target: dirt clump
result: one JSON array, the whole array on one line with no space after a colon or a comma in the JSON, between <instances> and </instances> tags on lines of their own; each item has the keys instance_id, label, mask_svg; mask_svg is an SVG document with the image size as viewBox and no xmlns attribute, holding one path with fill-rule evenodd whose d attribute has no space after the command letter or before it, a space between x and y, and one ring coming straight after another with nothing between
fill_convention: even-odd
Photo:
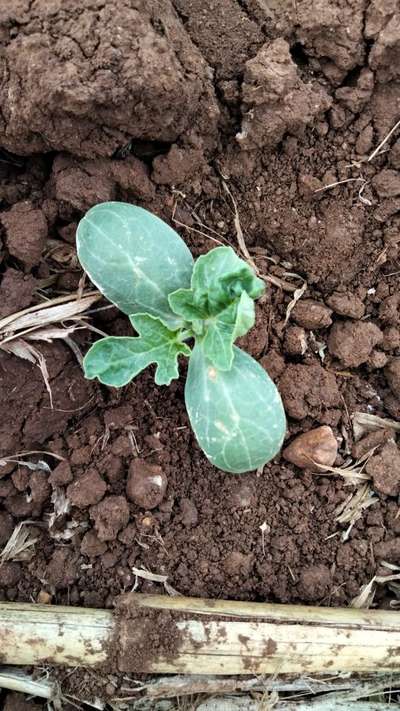
<instances>
[{"instance_id":1,"label":"dirt clump","mask_svg":"<svg viewBox=\"0 0 400 711\"><path fill-rule=\"evenodd\" d=\"M65 589L72 585L77 579L79 575L78 568L78 555L68 548L56 548L50 559L44 571L44 578L47 584L56 589Z\"/></svg>"},{"instance_id":2,"label":"dirt clump","mask_svg":"<svg viewBox=\"0 0 400 711\"><path fill-rule=\"evenodd\" d=\"M61 461L55 468L50 475L48 481L53 487L57 486L61 486L69 484L73 479L71 467L68 461Z\"/></svg>"},{"instance_id":3,"label":"dirt clump","mask_svg":"<svg viewBox=\"0 0 400 711\"><path fill-rule=\"evenodd\" d=\"M329 568L323 565L315 565L304 569L301 574L298 587L301 595L306 600L313 602L323 599L329 593L332 583L331 574Z\"/></svg>"},{"instance_id":4,"label":"dirt clump","mask_svg":"<svg viewBox=\"0 0 400 711\"><path fill-rule=\"evenodd\" d=\"M379 317L382 322L386 324L395 325L399 323L400 319L400 293L394 293L384 299L381 303L379 307Z\"/></svg>"},{"instance_id":5,"label":"dirt clump","mask_svg":"<svg viewBox=\"0 0 400 711\"><path fill-rule=\"evenodd\" d=\"M364 15L364 5L362 0L352 0L346 7L332 0L322 3L317 0L313 0L309 3L301 3L299 7L300 12L296 13L298 26L297 37L311 57L315 57L320 68L334 84L341 82L346 73L362 62L364 57L363 29Z\"/></svg>"},{"instance_id":6,"label":"dirt clump","mask_svg":"<svg viewBox=\"0 0 400 711\"><path fill-rule=\"evenodd\" d=\"M247 577L250 575L254 562L253 556L250 554L246 555L241 553L238 551L233 551L227 555L223 562L223 567L226 574L232 577L235 576Z\"/></svg>"},{"instance_id":7,"label":"dirt clump","mask_svg":"<svg viewBox=\"0 0 400 711\"><path fill-rule=\"evenodd\" d=\"M334 374L325 370L317 363L309 365L301 364L292 364L287 367L279 381L280 392L288 415L297 421L310 416L322 423L332 415L335 419L335 413L329 411L336 409L340 401L340 396L338 386Z\"/></svg>"},{"instance_id":8,"label":"dirt clump","mask_svg":"<svg viewBox=\"0 0 400 711\"><path fill-rule=\"evenodd\" d=\"M14 529L13 519L12 516L5 511L0 511L0 545L5 545L10 537Z\"/></svg>"},{"instance_id":9,"label":"dirt clump","mask_svg":"<svg viewBox=\"0 0 400 711\"><path fill-rule=\"evenodd\" d=\"M90 508L90 516L94 523L94 527L100 541L109 541L115 539L119 531L125 527L129 520L129 508L126 499L122 496L108 496L99 503Z\"/></svg>"},{"instance_id":10,"label":"dirt clump","mask_svg":"<svg viewBox=\"0 0 400 711\"><path fill-rule=\"evenodd\" d=\"M374 177L372 181L372 184L380 198L392 198L400 195L400 176L398 171L389 168L383 170Z\"/></svg>"},{"instance_id":11,"label":"dirt clump","mask_svg":"<svg viewBox=\"0 0 400 711\"><path fill-rule=\"evenodd\" d=\"M400 563L400 537L398 537L378 543L374 546L374 554L378 560L386 560L397 564Z\"/></svg>"},{"instance_id":12,"label":"dirt clump","mask_svg":"<svg viewBox=\"0 0 400 711\"><path fill-rule=\"evenodd\" d=\"M367 473L370 474L373 480L373 487L376 492L384 494L388 496L398 496L400 493L400 451L393 439L386 442L383 447L370 458L367 463L366 468Z\"/></svg>"},{"instance_id":13,"label":"dirt clump","mask_svg":"<svg viewBox=\"0 0 400 711\"><path fill-rule=\"evenodd\" d=\"M6 236L6 246L10 254L19 260L27 269L39 263L48 233L48 227L46 218L42 210L37 208L29 201L25 201L14 205L9 211L1 213L0 220L5 230Z\"/></svg>"},{"instance_id":14,"label":"dirt clump","mask_svg":"<svg viewBox=\"0 0 400 711\"><path fill-rule=\"evenodd\" d=\"M154 187L149 177L149 169L143 162L133 156L129 156L126 160L122 161L106 159L81 160L66 154L59 154L55 159L53 166L52 182L56 199L67 205L74 210L85 211L98 202L120 199L127 200L133 197L137 199L152 199L154 195Z\"/></svg>"},{"instance_id":15,"label":"dirt clump","mask_svg":"<svg viewBox=\"0 0 400 711\"><path fill-rule=\"evenodd\" d=\"M396 398L400 400L400 358L393 358L388 364L384 370L386 379L389 386L393 394Z\"/></svg>"},{"instance_id":16,"label":"dirt clump","mask_svg":"<svg viewBox=\"0 0 400 711\"><path fill-rule=\"evenodd\" d=\"M382 331L373 323L362 321L345 321L341 322L336 322L331 329L328 341L329 352L334 356L340 360L345 367L356 367L367 361L375 346L382 342L383 338Z\"/></svg>"},{"instance_id":17,"label":"dirt clump","mask_svg":"<svg viewBox=\"0 0 400 711\"><path fill-rule=\"evenodd\" d=\"M36 703L31 700L27 699L23 694L15 692L8 692L4 702L3 711L43 711L44 705Z\"/></svg>"},{"instance_id":18,"label":"dirt clump","mask_svg":"<svg viewBox=\"0 0 400 711\"><path fill-rule=\"evenodd\" d=\"M99 503L104 496L107 490L107 484L101 477L95 468L90 468L80 477L68 486L67 491L67 496L73 506L77 506L79 508L84 508Z\"/></svg>"},{"instance_id":19,"label":"dirt clump","mask_svg":"<svg viewBox=\"0 0 400 711\"><path fill-rule=\"evenodd\" d=\"M0 319L13 314L27 307L31 302L35 286L35 280L31 274L23 274L22 272L12 268L7 268L3 275L0 287Z\"/></svg>"},{"instance_id":20,"label":"dirt clump","mask_svg":"<svg viewBox=\"0 0 400 711\"><path fill-rule=\"evenodd\" d=\"M342 316L346 316L350 318L360 319L364 316L365 310L365 306L361 298L350 292L335 292L330 296L328 297L326 302L332 309L336 313Z\"/></svg>"},{"instance_id":21,"label":"dirt clump","mask_svg":"<svg viewBox=\"0 0 400 711\"><path fill-rule=\"evenodd\" d=\"M366 23L366 33L367 37L375 36L375 42L371 50L369 57L369 62L370 66L376 73L378 81L388 81L392 79L398 79L400 75L399 62L400 64L400 19L398 13L394 11L385 24L381 18L379 34L377 31L377 25L372 21Z\"/></svg>"},{"instance_id":22,"label":"dirt clump","mask_svg":"<svg viewBox=\"0 0 400 711\"><path fill-rule=\"evenodd\" d=\"M218 111L206 62L182 27L170 1L142 0L132 7L130 1L124 0L115 8L105 6L99 1L86 0L78 7L76 3L57 9L47 5L23 11L20 6L10 7L2 19L2 39L6 61L10 69L0 96L3 110L0 126L4 146L10 151L30 153L52 150L64 150L83 157L108 157L135 137L140 140L167 142L176 140L184 132L187 141L193 138L206 145L214 142ZM22 91L18 89L21 75L25 78Z\"/></svg>"},{"instance_id":23,"label":"dirt clump","mask_svg":"<svg viewBox=\"0 0 400 711\"><path fill-rule=\"evenodd\" d=\"M183 616L166 610L153 610L137 606L133 597L129 593L118 596L115 613L119 621L120 632L118 637L115 651L118 670L129 672L133 669L138 668L151 672L152 668L152 662L161 657L172 661L177 654L183 634L176 623ZM135 631L132 635L132 626Z\"/></svg>"},{"instance_id":24,"label":"dirt clump","mask_svg":"<svg viewBox=\"0 0 400 711\"><path fill-rule=\"evenodd\" d=\"M284 343L283 348L285 353L292 356L303 356L307 349L307 338L305 330L299 326L288 326L285 330Z\"/></svg>"},{"instance_id":25,"label":"dirt clump","mask_svg":"<svg viewBox=\"0 0 400 711\"><path fill-rule=\"evenodd\" d=\"M80 548L81 553L90 557L94 557L102 555L107 551L107 545L104 541L100 541L96 534L93 530L89 530L84 536Z\"/></svg>"},{"instance_id":26,"label":"dirt clump","mask_svg":"<svg viewBox=\"0 0 400 711\"><path fill-rule=\"evenodd\" d=\"M38 471L34 471L29 475L28 487L30 494L30 498L32 505L32 511L33 515L39 516L45 503L49 499L51 492L51 487L44 472Z\"/></svg>"},{"instance_id":27,"label":"dirt clump","mask_svg":"<svg viewBox=\"0 0 400 711\"><path fill-rule=\"evenodd\" d=\"M181 518L183 525L187 528L194 528L197 524L199 519L199 515L196 507L192 501L188 498L182 498L180 504L181 514Z\"/></svg>"},{"instance_id":28,"label":"dirt clump","mask_svg":"<svg viewBox=\"0 0 400 711\"><path fill-rule=\"evenodd\" d=\"M353 444L351 452L355 460L360 459L380 445L384 444L389 439L393 438L393 431L389 429L380 429L374 432L370 432L364 436L358 441Z\"/></svg>"},{"instance_id":29,"label":"dirt clump","mask_svg":"<svg viewBox=\"0 0 400 711\"><path fill-rule=\"evenodd\" d=\"M333 323L331 317L332 311L322 303L308 299L302 299L295 305L291 313L291 318L299 325L308 330L316 330L328 327Z\"/></svg>"},{"instance_id":30,"label":"dirt clump","mask_svg":"<svg viewBox=\"0 0 400 711\"><path fill-rule=\"evenodd\" d=\"M146 462L145 460L136 458L132 461L129 468L126 490L127 496L129 500L134 502L139 506L145 509L154 509L161 503L165 495L167 487L167 478L160 466Z\"/></svg>"},{"instance_id":31,"label":"dirt clump","mask_svg":"<svg viewBox=\"0 0 400 711\"><path fill-rule=\"evenodd\" d=\"M276 146L287 131L295 134L302 133L307 125L311 123L314 117L328 109L331 102L329 96L321 85L304 84L291 57L289 44L284 39L277 39L270 43L265 43L255 57L246 63L242 93L244 107L241 130L236 137L242 149L247 150Z\"/></svg>"},{"instance_id":32,"label":"dirt clump","mask_svg":"<svg viewBox=\"0 0 400 711\"><path fill-rule=\"evenodd\" d=\"M338 88L335 93L335 97L339 100L341 106L344 106L349 109L353 114L358 114L367 103L371 97L374 85L374 73L364 67L361 71L355 85L345 86ZM367 147L366 145L361 147L361 153L363 153ZM367 133L363 139L369 142L369 137Z\"/></svg>"},{"instance_id":33,"label":"dirt clump","mask_svg":"<svg viewBox=\"0 0 400 711\"><path fill-rule=\"evenodd\" d=\"M0 584L3 588L14 587L18 584L23 574L23 572L20 564L15 562L3 562L0 568Z\"/></svg>"}]
</instances>

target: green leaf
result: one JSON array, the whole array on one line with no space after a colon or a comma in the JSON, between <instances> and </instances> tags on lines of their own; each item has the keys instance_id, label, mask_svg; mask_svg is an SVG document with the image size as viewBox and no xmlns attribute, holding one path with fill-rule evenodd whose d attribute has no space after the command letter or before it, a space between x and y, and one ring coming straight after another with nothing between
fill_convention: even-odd
<instances>
[{"instance_id":1,"label":"green leaf","mask_svg":"<svg viewBox=\"0 0 400 711\"><path fill-rule=\"evenodd\" d=\"M169 385L171 381L179 376L177 359L179 354L190 356L191 352L190 348L179 340L179 332L169 330L160 320L152 316L144 314L139 314L130 318L135 330L139 333L139 337L107 337L99 340L90 348L84 359L84 371L87 378L92 379L97 377L102 384L117 387L125 385L152 362L157 364L155 379L157 385Z\"/></svg>"},{"instance_id":2,"label":"green leaf","mask_svg":"<svg viewBox=\"0 0 400 711\"><path fill-rule=\"evenodd\" d=\"M92 281L103 294L127 315L146 312L163 320L165 324L173 328L180 325L181 321L171 310L168 300L168 295L179 288L189 287L193 266L193 258L188 248L176 232L158 217L139 207L121 202L105 202L97 205L89 210L79 224L77 232L77 248L79 260Z\"/></svg>"},{"instance_id":3,"label":"green leaf","mask_svg":"<svg viewBox=\"0 0 400 711\"><path fill-rule=\"evenodd\" d=\"M194 266L191 283L191 289L180 289L169 295L169 304L174 312L187 322L191 322L193 332L198 336L204 336L202 341L205 354L218 369L229 370L233 360L233 344L236 339L246 333L255 323L255 310L253 300L264 291L264 283L256 277L251 268L229 247L219 247L198 258Z\"/></svg>"},{"instance_id":4,"label":"green leaf","mask_svg":"<svg viewBox=\"0 0 400 711\"><path fill-rule=\"evenodd\" d=\"M277 454L283 442L286 426L285 415L278 390L263 368L251 356L234 346L234 360L230 370L224 371L216 369L205 355L201 344L196 344L191 356L185 390L185 399L190 421L198 442L211 463L222 470L233 473L242 473L256 469L268 462Z\"/></svg>"},{"instance_id":5,"label":"green leaf","mask_svg":"<svg viewBox=\"0 0 400 711\"><path fill-rule=\"evenodd\" d=\"M244 335L254 326L255 320L255 308L253 299L244 291L242 294L238 303L233 341Z\"/></svg>"},{"instance_id":6,"label":"green leaf","mask_svg":"<svg viewBox=\"0 0 400 711\"><path fill-rule=\"evenodd\" d=\"M250 266L236 255L233 249L229 247L218 247L199 257L195 262L191 282L191 287L194 293L194 303L199 304L206 300L206 307L209 314L217 312L222 308L229 305L235 298L239 298L244 290L253 299L258 298L263 292L265 288L264 282L256 276Z\"/></svg>"},{"instance_id":7,"label":"green leaf","mask_svg":"<svg viewBox=\"0 0 400 711\"><path fill-rule=\"evenodd\" d=\"M194 302L194 293L192 289L179 289L170 294L168 298L169 304L173 312L181 317L186 321L192 321L204 319L207 317L207 313L204 308Z\"/></svg>"},{"instance_id":8,"label":"green leaf","mask_svg":"<svg viewBox=\"0 0 400 711\"><path fill-rule=\"evenodd\" d=\"M209 318L205 323L205 335L202 343L205 356L207 357L216 368L223 370L229 370L232 365L234 355L233 350L233 344L236 338L246 333L254 325L255 317L254 301L248 296L246 292L243 292L239 300L234 302L214 316Z\"/></svg>"}]
</instances>

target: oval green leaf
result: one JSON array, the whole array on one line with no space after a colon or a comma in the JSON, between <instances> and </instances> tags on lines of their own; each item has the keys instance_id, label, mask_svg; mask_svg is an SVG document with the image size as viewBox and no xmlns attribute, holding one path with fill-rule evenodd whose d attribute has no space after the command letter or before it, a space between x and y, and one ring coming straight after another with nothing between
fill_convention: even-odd
<instances>
[{"instance_id":1,"label":"oval green leaf","mask_svg":"<svg viewBox=\"0 0 400 711\"><path fill-rule=\"evenodd\" d=\"M97 205L90 209L79 223L77 233L77 248L79 260L92 281L103 294L122 311L129 315L145 312L159 318L170 327L177 327L182 321L171 309L168 302L168 295L180 287L189 287L193 268L193 258L185 243L174 230L159 218L142 208L122 202L105 202Z\"/></svg>"},{"instance_id":2,"label":"oval green leaf","mask_svg":"<svg viewBox=\"0 0 400 711\"><path fill-rule=\"evenodd\" d=\"M278 390L264 369L248 354L234 346L234 357L232 368L227 371L217 370L206 357L201 344L195 346L190 360L185 390L185 399L190 421L198 442L211 463L218 468L231 473L243 473L256 469L270 461L278 452L282 445L286 429L286 421L283 406Z\"/></svg>"}]
</instances>

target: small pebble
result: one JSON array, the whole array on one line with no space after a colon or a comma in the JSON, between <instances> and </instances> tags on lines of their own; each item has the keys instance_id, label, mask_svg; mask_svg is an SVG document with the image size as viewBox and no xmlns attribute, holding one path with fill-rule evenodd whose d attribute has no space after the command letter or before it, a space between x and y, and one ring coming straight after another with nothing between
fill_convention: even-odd
<instances>
[{"instance_id":1,"label":"small pebble","mask_svg":"<svg viewBox=\"0 0 400 711\"><path fill-rule=\"evenodd\" d=\"M329 426L322 426L304 433L295 438L283 451L283 457L288 461L303 469L322 472L318 465L333 466L337 455L338 444L332 430Z\"/></svg>"},{"instance_id":2,"label":"small pebble","mask_svg":"<svg viewBox=\"0 0 400 711\"><path fill-rule=\"evenodd\" d=\"M51 604L52 600L52 595L42 589L38 594L36 602L39 604Z\"/></svg>"}]
</instances>

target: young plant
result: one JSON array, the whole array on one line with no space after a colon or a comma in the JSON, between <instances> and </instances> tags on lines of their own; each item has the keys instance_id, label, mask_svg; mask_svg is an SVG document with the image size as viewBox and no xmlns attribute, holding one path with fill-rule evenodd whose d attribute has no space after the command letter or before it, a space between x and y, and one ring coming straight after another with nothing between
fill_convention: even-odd
<instances>
[{"instance_id":1,"label":"young plant","mask_svg":"<svg viewBox=\"0 0 400 711\"><path fill-rule=\"evenodd\" d=\"M282 445L286 424L282 403L276 387L263 368L249 355L234 345L235 340L248 332L255 322L255 301L264 291L264 285L247 263L240 259L230 247L217 247L194 261L188 248L176 232L160 219L140 207L118 202L107 202L91 208L80 222L77 231L77 245L79 260L92 281L105 296L130 318L137 337L106 337L94 343L84 358L85 375L109 386L122 387L150 364L156 364L155 383L168 386L178 375L178 355L189 357L189 366L185 389L185 401L190 421L198 442L212 464L226 472L241 473L256 469L274 457Z\"/></svg>"}]
</instances>

